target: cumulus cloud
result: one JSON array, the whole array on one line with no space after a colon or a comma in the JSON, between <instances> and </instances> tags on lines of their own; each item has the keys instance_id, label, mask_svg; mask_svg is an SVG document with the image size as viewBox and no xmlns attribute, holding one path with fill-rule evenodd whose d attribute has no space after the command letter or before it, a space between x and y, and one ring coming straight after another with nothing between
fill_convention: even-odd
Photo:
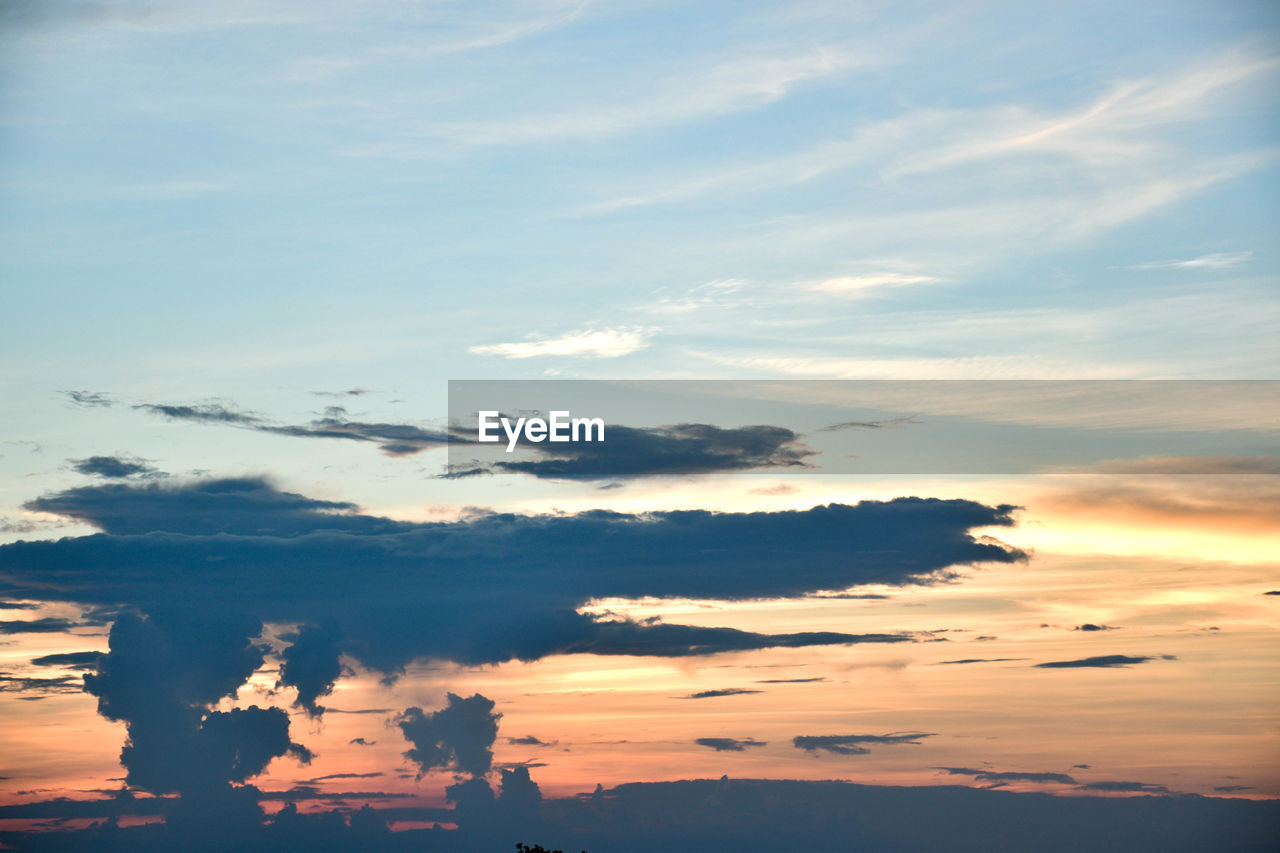
<instances>
[{"instance_id":1,"label":"cumulus cloud","mask_svg":"<svg viewBox=\"0 0 1280 853\"><path fill-rule=\"evenodd\" d=\"M305 625L292 639L292 643L284 649L277 686L294 687L297 691L296 705L301 706L313 717L321 717L325 711L324 707L317 704L318 699L332 692L334 684L341 674L340 649L341 632L335 622L331 621L323 626Z\"/></svg>"},{"instance_id":2,"label":"cumulus cloud","mask_svg":"<svg viewBox=\"0 0 1280 853\"><path fill-rule=\"evenodd\" d=\"M563 357L614 358L631 354L647 347L649 338L658 330L644 327L617 327L570 332L555 338L533 337L524 341L472 346L469 352L480 355L496 355L511 359L521 359L552 356Z\"/></svg>"},{"instance_id":3,"label":"cumulus cloud","mask_svg":"<svg viewBox=\"0 0 1280 853\"><path fill-rule=\"evenodd\" d=\"M242 783L263 771L273 758L288 754L309 762L311 753L289 738L289 716L279 709L253 706L223 712L210 710L222 697L234 697L238 689L263 662L263 649L252 642L263 626L254 618L207 608L160 611L148 616L125 612L118 617L109 634L110 651L99 660L98 672L84 675L84 690L98 698L98 712L107 719L125 722L129 738L121 754L128 784L159 794L177 792L195 800L228 798L228 784Z\"/></svg>"},{"instance_id":4,"label":"cumulus cloud","mask_svg":"<svg viewBox=\"0 0 1280 853\"><path fill-rule=\"evenodd\" d=\"M480 777L492 767L492 747L497 735L500 713L494 713L494 702L478 693L466 699L448 692L446 708L427 713L418 707L407 708L395 721L406 739L414 746L403 754L419 766L419 778L433 769L450 769Z\"/></svg>"}]
</instances>

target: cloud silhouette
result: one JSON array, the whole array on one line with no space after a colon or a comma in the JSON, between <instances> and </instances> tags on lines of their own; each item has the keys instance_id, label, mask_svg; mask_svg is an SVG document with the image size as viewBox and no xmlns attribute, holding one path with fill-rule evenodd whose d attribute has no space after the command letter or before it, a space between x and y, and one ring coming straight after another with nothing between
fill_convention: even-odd
<instances>
[{"instance_id":1,"label":"cloud silhouette","mask_svg":"<svg viewBox=\"0 0 1280 853\"><path fill-rule=\"evenodd\" d=\"M124 479L137 476L144 477L161 475L159 471L142 460L119 456L92 456L81 460L70 460L73 470L81 474L98 476L111 479Z\"/></svg>"},{"instance_id":2,"label":"cloud silhouette","mask_svg":"<svg viewBox=\"0 0 1280 853\"><path fill-rule=\"evenodd\" d=\"M799 736L793 738L793 745L797 748L816 754L820 751L824 751L840 755L863 755L871 751L861 744L886 745L898 745L902 744L919 745L923 738L936 736L932 733L903 733L880 735L845 735Z\"/></svg>"},{"instance_id":3,"label":"cloud silhouette","mask_svg":"<svg viewBox=\"0 0 1280 853\"><path fill-rule=\"evenodd\" d=\"M680 698L689 699L701 699L750 694L758 694L764 692L760 690L743 688L723 688L721 689L712 689L694 693Z\"/></svg>"},{"instance_id":4,"label":"cloud silhouette","mask_svg":"<svg viewBox=\"0 0 1280 853\"><path fill-rule=\"evenodd\" d=\"M728 751L737 752L742 752L751 747L761 747L766 746L768 742L757 741L751 738L740 739L721 737L705 737L694 740L696 744L710 748L718 752Z\"/></svg>"},{"instance_id":5,"label":"cloud silhouette","mask_svg":"<svg viewBox=\"0 0 1280 853\"><path fill-rule=\"evenodd\" d=\"M253 413L241 411L222 403L178 405L142 403L132 408L170 419L205 424L231 426L269 434L291 437L335 439L373 443L384 453L391 456L404 456L445 445L451 440L448 432L421 428L415 425L351 420L343 407L334 406L326 408L324 416L300 425L276 424Z\"/></svg>"},{"instance_id":6,"label":"cloud silhouette","mask_svg":"<svg viewBox=\"0 0 1280 853\"><path fill-rule=\"evenodd\" d=\"M414 746L403 754L419 766L419 777L436 768L446 768L480 777L492 767L492 747L496 738L501 714L493 712L494 702L478 693L466 699L448 692L446 708L428 713L417 707L408 708L395 720L404 736Z\"/></svg>"},{"instance_id":7,"label":"cloud silhouette","mask_svg":"<svg viewBox=\"0 0 1280 853\"><path fill-rule=\"evenodd\" d=\"M126 612L117 619L109 635L110 650L99 662L98 672L84 675L84 690L98 698L98 712L108 719L127 723L128 740L121 754L128 785L161 794L175 792L196 800L225 800L230 782L241 783L262 772L273 758L288 754L309 762L311 753L289 739L289 716L279 709L252 707L224 712L210 710L221 697L234 697L239 688L263 662L263 650L251 641L263 627L257 620L234 613L195 608L161 611L149 617Z\"/></svg>"},{"instance_id":8,"label":"cloud silhouette","mask_svg":"<svg viewBox=\"0 0 1280 853\"><path fill-rule=\"evenodd\" d=\"M543 459L477 463L460 469L451 476L499 472L523 473L546 479L610 479L614 478L701 474L749 470L811 467L805 460L816 453L801 444L797 433L783 427L763 425L728 428L698 423L684 423L665 427L638 428L610 423L605 441L554 443L520 441L519 448L538 452Z\"/></svg>"},{"instance_id":9,"label":"cloud silhouette","mask_svg":"<svg viewBox=\"0 0 1280 853\"><path fill-rule=\"evenodd\" d=\"M1047 662L1033 665L1038 668L1114 668L1125 667L1157 660L1177 660L1176 656L1169 655L1149 656L1130 656L1118 655L1112 655L1096 656L1075 660Z\"/></svg>"},{"instance_id":10,"label":"cloud silhouette","mask_svg":"<svg viewBox=\"0 0 1280 853\"><path fill-rule=\"evenodd\" d=\"M1022 781L1038 783L1076 784L1076 780L1067 774L1050 772L996 771L958 767L938 767L937 769L952 775L965 775L974 777L976 780L1000 783L1015 781Z\"/></svg>"},{"instance_id":11,"label":"cloud silhouette","mask_svg":"<svg viewBox=\"0 0 1280 853\"><path fill-rule=\"evenodd\" d=\"M325 709L316 703L319 698L331 693L335 682L342 673L339 643L342 635L335 622L331 621L321 627L306 625L292 638L292 643L283 651L278 686L294 687L297 691L296 705L303 707L311 717L321 717Z\"/></svg>"},{"instance_id":12,"label":"cloud silhouette","mask_svg":"<svg viewBox=\"0 0 1280 853\"><path fill-rule=\"evenodd\" d=\"M260 622L336 626L342 638L331 643L371 668L393 673L415 658L431 656L470 664L574 653L685 656L772 647L911 642L914 635L817 632L770 635L732 629L598 618L577 611L592 598L657 596L736 600L803 595L865 584L926 584L955 576L956 566L987 561L1010 563L1025 559L1024 553L969 534L971 528L1012 524L1012 506L987 506L969 501L910 498L782 512L726 513L683 511L631 514L602 511L543 516L491 514L448 523L408 523L362 514L347 502L318 500L278 490L263 479L241 478L177 483L111 483L72 489L29 502L29 507L98 526L105 534L0 546L0 595L99 605L129 605L147 612L183 599L243 612ZM323 672L305 680L300 656L283 679L320 697L329 681ZM6 630L67 630L72 622L19 622ZM494 597L521 605L493 612ZM324 668L333 673L333 648L325 645ZM55 589L44 580L54 573L61 579Z\"/></svg>"}]
</instances>

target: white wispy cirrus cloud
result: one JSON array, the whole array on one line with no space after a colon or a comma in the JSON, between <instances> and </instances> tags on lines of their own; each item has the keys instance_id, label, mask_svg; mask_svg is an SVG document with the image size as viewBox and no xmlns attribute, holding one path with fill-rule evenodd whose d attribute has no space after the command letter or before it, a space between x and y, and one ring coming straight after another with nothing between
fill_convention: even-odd
<instances>
[{"instance_id":1,"label":"white wispy cirrus cloud","mask_svg":"<svg viewBox=\"0 0 1280 853\"><path fill-rule=\"evenodd\" d=\"M888 287L899 287L916 284L929 283L939 281L935 277L923 275L914 275L886 272L880 273L837 277L824 280L810 285L808 289L817 292L846 296L864 295L872 290Z\"/></svg>"},{"instance_id":2,"label":"white wispy cirrus cloud","mask_svg":"<svg viewBox=\"0 0 1280 853\"><path fill-rule=\"evenodd\" d=\"M1249 251L1228 253L1213 253L1189 259L1177 259L1149 262L1132 265L1126 268L1141 270L1170 269L1224 269L1247 261L1253 258L1253 252Z\"/></svg>"},{"instance_id":3,"label":"white wispy cirrus cloud","mask_svg":"<svg viewBox=\"0 0 1280 853\"><path fill-rule=\"evenodd\" d=\"M474 346L469 348L470 353L481 355L497 355L511 359L519 359L552 356L569 356L599 358L613 358L626 355L647 348L649 339L658 329L644 327L614 327L570 332L554 338L535 336L523 341Z\"/></svg>"}]
</instances>

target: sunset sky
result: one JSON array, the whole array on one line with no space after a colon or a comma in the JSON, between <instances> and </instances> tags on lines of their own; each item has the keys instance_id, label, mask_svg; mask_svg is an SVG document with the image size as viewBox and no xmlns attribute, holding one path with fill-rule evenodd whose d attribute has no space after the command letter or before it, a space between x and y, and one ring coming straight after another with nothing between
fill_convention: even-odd
<instances>
[{"instance_id":1,"label":"sunset sky","mask_svg":"<svg viewBox=\"0 0 1280 853\"><path fill-rule=\"evenodd\" d=\"M314 849L309 832L333 845L510 850L516 840L592 850L703 849L736 826L739 849L789 849L770 832L800 832L817 849L1027 849L1039 832L1070 849L1100 849L1087 832L1111 832L1115 849L1195 849L1201 838L1151 816L1174 808L1222 849L1261 850L1280 826L1280 293L1280 9L1273 3L434 2L0 1L0 849L169 849L168 844ZM608 422L601 446L524 445L512 455L472 442L476 409L527 415L561 408ZM1021 828L960 840L975 812ZM937 795L933 821L892 821L917 798ZM829 834L853 812L869 813L857 839ZM844 780L862 786L786 788L787 781ZM886 797L884 807L841 805L844 797Z\"/></svg>"}]
</instances>

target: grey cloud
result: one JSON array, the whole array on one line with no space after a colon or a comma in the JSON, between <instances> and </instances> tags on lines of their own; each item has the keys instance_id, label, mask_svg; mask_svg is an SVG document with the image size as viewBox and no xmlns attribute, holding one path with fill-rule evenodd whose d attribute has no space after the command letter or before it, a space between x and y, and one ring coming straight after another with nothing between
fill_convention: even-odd
<instances>
[{"instance_id":1,"label":"grey cloud","mask_svg":"<svg viewBox=\"0 0 1280 853\"><path fill-rule=\"evenodd\" d=\"M158 475L162 473L141 459L118 456L94 456L83 459L69 460L76 472L87 475L94 475L111 479L124 479L136 476L142 477Z\"/></svg>"},{"instance_id":2,"label":"grey cloud","mask_svg":"<svg viewBox=\"0 0 1280 853\"><path fill-rule=\"evenodd\" d=\"M61 392L73 403L82 407L111 407L115 402L108 394L84 390L74 391ZM43 6L49 4L41 2L41 3L21 4L19 5ZM5 8L7 4L0 4L0 8Z\"/></svg>"},{"instance_id":3,"label":"grey cloud","mask_svg":"<svg viewBox=\"0 0 1280 853\"><path fill-rule=\"evenodd\" d=\"M759 690L743 688L724 688L722 689L713 689L694 693L680 698L689 699L701 699L750 694L758 694L764 692Z\"/></svg>"},{"instance_id":4,"label":"grey cloud","mask_svg":"<svg viewBox=\"0 0 1280 853\"><path fill-rule=\"evenodd\" d=\"M404 736L414 746L403 754L419 766L419 777L435 768L447 768L477 776L487 773L492 765L492 747L497 735L500 713L493 713L494 702L478 693L467 699L448 692L446 708L428 713L417 707L408 708L396 721Z\"/></svg>"},{"instance_id":5,"label":"grey cloud","mask_svg":"<svg viewBox=\"0 0 1280 853\"><path fill-rule=\"evenodd\" d=\"M1000 783L1019 781L1038 783L1070 784L1075 785L1077 781L1068 774L1052 772L994 771L989 770L958 767L938 767L937 769L952 775L965 775L974 777L976 780Z\"/></svg>"},{"instance_id":6,"label":"grey cloud","mask_svg":"<svg viewBox=\"0 0 1280 853\"><path fill-rule=\"evenodd\" d=\"M1125 667L1157 660L1177 660L1176 656L1169 655L1147 656L1130 656L1114 655L1095 656L1081 659L1064 661L1057 661L1035 664L1036 668L1108 668Z\"/></svg>"},{"instance_id":7,"label":"grey cloud","mask_svg":"<svg viewBox=\"0 0 1280 853\"><path fill-rule=\"evenodd\" d=\"M742 752L751 747L761 747L766 746L767 742L758 741L751 738L741 739L722 737L705 737L694 740L696 744L712 749L718 752L728 751L735 752Z\"/></svg>"},{"instance_id":8,"label":"grey cloud","mask_svg":"<svg viewBox=\"0 0 1280 853\"><path fill-rule=\"evenodd\" d=\"M805 460L816 453L800 444L797 433L783 427L762 425L727 428L698 423L684 423L665 427L639 428L610 424L604 442L532 443L522 440L519 447L537 452L545 458L534 460L477 464L451 472L448 476L473 476L478 473L504 472L523 473L546 479L611 479L621 477L689 475L736 471L811 467Z\"/></svg>"},{"instance_id":9,"label":"grey cloud","mask_svg":"<svg viewBox=\"0 0 1280 853\"><path fill-rule=\"evenodd\" d=\"M867 754L870 750L861 744L882 745L920 745L922 739L936 735L932 733L902 733L881 735L845 735L799 736L793 738L793 745L797 748L816 754L819 750L841 755L856 755Z\"/></svg>"}]
</instances>

